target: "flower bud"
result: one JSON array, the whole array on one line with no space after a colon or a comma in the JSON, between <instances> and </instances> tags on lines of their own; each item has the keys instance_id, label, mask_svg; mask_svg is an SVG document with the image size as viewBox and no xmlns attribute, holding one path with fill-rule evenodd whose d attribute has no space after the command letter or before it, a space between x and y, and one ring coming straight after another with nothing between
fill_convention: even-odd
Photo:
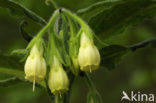
<instances>
[{"instance_id":1,"label":"flower bud","mask_svg":"<svg viewBox=\"0 0 156 103\"><path fill-rule=\"evenodd\" d=\"M46 74L46 64L45 60L40 52L37 48L35 44L31 50L30 54L27 59L25 64L25 68L24 68L26 76L25 75L25 79L29 80L30 81L35 83L35 81L38 82L42 81L42 79L43 81Z\"/></svg>"},{"instance_id":2,"label":"flower bud","mask_svg":"<svg viewBox=\"0 0 156 103\"><path fill-rule=\"evenodd\" d=\"M79 43L79 39L78 41L79 38L75 38L71 37L69 43L69 54L71 58L72 62L72 66L70 68L72 72L75 76L78 76L80 69L79 70L78 56Z\"/></svg>"},{"instance_id":3,"label":"flower bud","mask_svg":"<svg viewBox=\"0 0 156 103\"><path fill-rule=\"evenodd\" d=\"M79 66L78 59L76 58L72 58L73 66L70 67L70 68L72 72L75 76L78 76L80 69L79 71Z\"/></svg>"},{"instance_id":4,"label":"flower bud","mask_svg":"<svg viewBox=\"0 0 156 103\"><path fill-rule=\"evenodd\" d=\"M81 42L78 56L78 59L80 67L81 70L84 71L88 72L88 71L92 72L94 70L98 69L98 67L100 63L100 56L99 52L97 48L94 44L92 40L90 40L90 38L86 36L87 35L83 33L81 36L80 44Z\"/></svg>"},{"instance_id":5,"label":"flower bud","mask_svg":"<svg viewBox=\"0 0 156 103\"><path fill-rule=\"evenodd\" d=\"M56 95L58 94L62 94L68 91L69 81L66 73L62 67L62 66L56 57L55 58L54 56L53 61L49 75L49 79L48 81L49 87L52 93Z\"/></svg>"},{"instance_id":6,"label":"flower bud","mask_svg":"<svg viewBox=\"0 0 156 103\"><path fill-rule=\"evenodd\" d=\"M102 101L101 97L98 92L89 91L91 92L88 93L87 102L88 103L102 103Z\"/></svg>"}]
</instances>

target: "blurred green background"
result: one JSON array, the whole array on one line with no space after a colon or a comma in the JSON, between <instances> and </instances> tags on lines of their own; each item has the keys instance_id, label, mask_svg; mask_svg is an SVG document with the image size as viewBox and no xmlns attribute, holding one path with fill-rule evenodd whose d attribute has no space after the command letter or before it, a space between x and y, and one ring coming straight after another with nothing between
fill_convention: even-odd
<instances>
[{"instance_id":1,"label":"blurred green background","mask_svg":"<svg viewBox=\"0 0 156 103\"><path fill-rule=\"evenodd\" d=\"M102 68L97 71L92 73L92 78L96 86L102 97L104 103L120 103L122 95L123 90L129 93L132 91L140 91L143 93L156 93L156 49L154 49L149 46L138 50L132 53L132 52L127 55L126 56L117 67L116 69L110 71L105 68ZM4 52L9 52L15 49L22 49L26 47L27 43L22 37L19 31L19 24L22 19L16 18L16 16L10 13L8 9L0 8L0 50ZM37 87L36 90L33 94L32 89L32 85L24 83L20 83L22 84L18 84L8 87L4 88L0 87L0 103L50 103L50 99L47 93L43 90ZM104 41L110 44L118 44L126 46L134 44L142 41L148 39L156 37L156 18L151 18L133 27L129 27L121 34L110 38ZM31 10L43 17L44 19L48 20L54 10L53 6L49 6L45 5L45 0L13 0L20 3ZM87 87L85 83L82 78L77 78L72 89L71 99L71 103L86 103L86 99ZM84 8L91 4L101 0L56 0L59 5L66 8L70 9L74 12L81 8ZM28 29L29 33L35 36L40 27L33 27L33 29ZM6 75L0 74L0 80L3 80Z\"/></svg>"}]
</instances>

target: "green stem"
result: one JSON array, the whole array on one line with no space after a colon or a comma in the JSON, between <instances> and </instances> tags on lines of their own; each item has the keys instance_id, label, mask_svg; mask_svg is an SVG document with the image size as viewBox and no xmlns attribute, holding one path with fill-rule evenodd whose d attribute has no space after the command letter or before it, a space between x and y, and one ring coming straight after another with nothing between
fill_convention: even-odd
<instances>
[{"instance_id":1,"label":"green stem","mask_svg":"<svg viewBox=\"0 0 156 103\"><path fill-rule=\"evenodd\" d=\"M92 37L94 33L93 32L89 26L88 26L86 22L84 22L84 20L79 17L75 14L74 14L68 10L64 9L62 11L65 15L70 17L77 21L81 26L84 32L91 38L94 38Z\"/></svg>"},{"instance_id":2,"label":"green stem","mask_svg":"<svg viewBox=\"0 0 156 103\"><path fill-rule=\"evenodd\" d=\"M35 38L31 41L27 47L27 49L31 48L34 43L40 38L42 38L42 37L45 33L49 27L55 23L56 19L59 15L59 11L57 9L57 12L56 10L45 27L44 25L44 28L42 28Z\"/></svg>"},{"instance_id":3,"label":"green stem","mask_svg":"<svg viewBox=\"0 0 156 103\"><path fill-rule=\"evenodd\" d=\"M57 8L58 10L58 6L57 3L53 0L46 0L45 2L47 5L52 4L56 10Z\"/></svg>"},{"instance_id":4,"label":"green stem","mask_svg":"<svg viewBox=\"0 0 156 103\"><path fill-rule=\"evenodd\" d=\"M55 11L53 15L50 19L47 25L42 29L41 30L38 34L37 37L42 37L49 27L50 26L54 24L54 22L59 15L58 9L57 11Z\"/></svg>"},{"instance_id":5,"label":"green stem","mask_svg":"<svg viewBox=\"0 0 156 103\"><path fill-rule=\"evenodd\" d=\"M55 103L64 103L64 101L63 96L57 95L55 97Z\"/></svg>"},{"instance_id":6,"label":"green stem","mask_svg":"<svg viewBox=\"0 0 156 103\"><path fill-rule=\"evenodd\" d=\"M59 55L58 52L56 45L56 35L55 35L53 27L54 27L54 25L53 23L50 27L49 41L49 45L51 49L50 54L52 58L53 58L54 55L57 56ZM52 60L53 60L53 59L52 59Z\"/></svg>"},{"instance_id":7,"label":"green stem","mask_svg":"<svg viewBox=\"0 0 156 103\"><path fill-rule=\"evenodd\" d=\"M51 0L51 2L56 10L57 9L59 8L57 4L54 0Z\"/></svg>"},{"instance_id":8,"label":"green stem","mask_svg":"<svg viewBox=\"0 0 156 103\"><path fill-rule=\"evenodd\" d=\"M97 91L90 77L86 72L85 74L86 82L87 82L89 89L93 91Z\"/></svg>"},{"instance_id":9,"label":"green stem","mask_svg":"<svg viewBox=\"0 0 156 103\"><path fill-rule=\"evenodd\" d=\"M76 15L69 11L70 10L63 9L62 12L71 17L77 21L82 25L80 26L84 26L87 25L83 20Z\"/></svg>"},{"instance_id":10,"label":"green stem","mask_svg":"<svg viewBox=\"0 0 156 103\"><path fill-rule=\"evenodd\" d=\"M70 28L70 30L71 38L75 37L76 32L75 29L74 25L72 21L69 17L67 17L69 22Z\"/></svg>"}]
</instances>

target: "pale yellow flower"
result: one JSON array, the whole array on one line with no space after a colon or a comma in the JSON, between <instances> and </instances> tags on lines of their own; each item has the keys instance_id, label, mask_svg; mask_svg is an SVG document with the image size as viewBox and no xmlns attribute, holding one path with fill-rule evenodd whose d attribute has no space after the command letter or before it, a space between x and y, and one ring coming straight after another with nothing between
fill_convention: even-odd
<instances>
[{"instance_id":1,"label":"pale yellow flower","mask_svg":"<svg viewBox=\"0 0 156 103\"><path fill-rule=\"evenodd\" d=\"M42 82L40 81L44 80L46 73L46 64L45 60L42 55L37 48L35 44L31 51L29 56L28 57L26 61L24 71L25 69L25 75L26 73L25 79L29 80L30 82L34 82L35 85L35 82Z\"/></svg>"},{"instance_id":2,"label":"pale yellow flower","mask_svg":"<svg viewBox=\"0 0 156 103\"><path fill-rule=\"evenodd\" d=\"M69 81L66 73L62 67L62 65L61 65L56 57L54 57L53 61L49 75L49 79L48 81L49 87L52 93L56 95L57 94L62 94L68 91Z\"/></svg>"},{"instance_id":3,"label":"pale yellow flower","mask_svg":"<svg viewBox=\"0 0 156 103\"><path fill-rule=\"evenodd\" d=\"M92 72L94 70L98 69L100 62L100 56L99 52L97 48L94 44L90 39L90 38L86 36L87 35L83 33L81 37L81 39L80 43L81 43L78 56L78 59L80 67L81 70L84 71L88 72L88 71Z\"/></svg>"}]
</instances>

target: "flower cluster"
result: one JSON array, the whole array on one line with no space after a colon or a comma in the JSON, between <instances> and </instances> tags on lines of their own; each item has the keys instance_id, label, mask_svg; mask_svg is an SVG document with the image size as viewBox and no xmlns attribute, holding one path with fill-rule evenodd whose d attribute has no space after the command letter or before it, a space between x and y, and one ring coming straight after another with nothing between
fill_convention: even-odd
<instances>
[{"instance_id":1,"label":"flower cluster","mask_svg":"<svg viewBox=\"0 0 156 103\"><path fill-rule=\"evenodd\" d=\"M68 44L70 48L70 52L68 55L68 52L66 57L70 56L68 57L71 59L67 61L70 61L69 65L66 65L66 62L64 62L64 59L61 54L65 50L60 51L60 45L57 45L57 41L58 42L53 30L51 30L49 36L48 46L46 49L46 45L44 48L43 42L44 42L42 35L41 33L45 33L44 32L47 28L51 28L54 26L52 22L56 20L56 19L52 17L52 18L49 22L46 27L44 27L38 35L30 42L29 49L30 50L29 55L25 63L25 78L34 84L33 87L35 87L35 82L37 82L38 83L44 81L46 77L47 79L47 83L49 87L49 88L54 95L62 94L68 91L69 87L69 80L68 76L67 71L72 71L75 76L80 73L77 71L86 72L91 72L97 69L98 69L100 62L100 55L98 49L94 44L93 35L90 28L86 29L83 25L88 25L84 23L80 29L80 31L79 35L71 36L71 43ZM69 68L73 68L76 70L72 70ZM46 74L50 74L48 75L46 76ZM43 40L43 41L41 41L39 40ZM46 72L49 71L49 73ZM56 17L58 16L53 16ZM63 38L62 41L64 40ZM62 54L65 55L67 54Z\"/></svg>"}]
</instances>

